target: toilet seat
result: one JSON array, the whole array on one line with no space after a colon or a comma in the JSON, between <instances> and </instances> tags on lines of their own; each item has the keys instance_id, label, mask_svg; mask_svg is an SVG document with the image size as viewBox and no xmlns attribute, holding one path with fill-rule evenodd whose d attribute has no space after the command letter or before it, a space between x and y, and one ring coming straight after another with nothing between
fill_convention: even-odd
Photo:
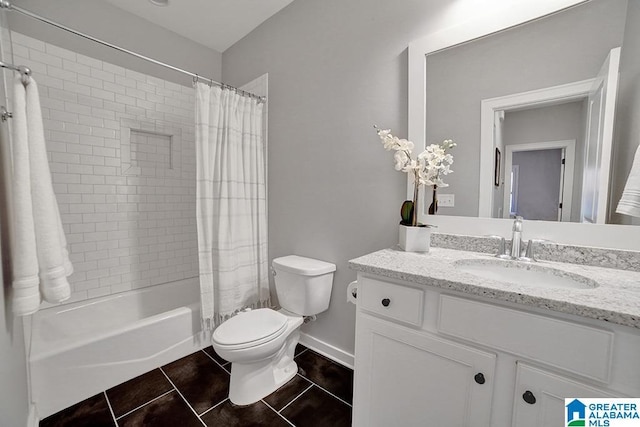
<instances>
[{"instance_id":1,"label":"toilet seat","mask_svg":"<svg viewBox=\"0 0 640 427\"><path fill-rule=\"evenodd\" d=\"M267 308L263 308L240 313L228 320L222 323L213 333L212 339L218 346L227 350L242 349L259 345L277 338L285 332L287 324L288 317L276 311Z\"/></svg>"}]
</instances>

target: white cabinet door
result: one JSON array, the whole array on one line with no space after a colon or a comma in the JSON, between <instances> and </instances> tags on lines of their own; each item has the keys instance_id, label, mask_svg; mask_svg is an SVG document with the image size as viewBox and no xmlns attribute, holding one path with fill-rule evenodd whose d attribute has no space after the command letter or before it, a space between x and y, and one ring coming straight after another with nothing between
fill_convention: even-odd
<instances>
[{"instance_id":1,"label":"white cabinet door","mask_svg":"<svg viewBox=\"0 0 640 427\"><path fill-rule=\"evenodd\" d=\"M359 311L356 324L356 341L354 413L353 425L362 427L385 426L444 426L451 427L474 426L489 426L493 391L496 356L479 350L370 316Z\"/></svg>"},{"instance_id":2,"label":"white cabinet door","mask_svg":"<svg viewBox=\"0 0 640 427\"><path fill-rule=\"evenodd\" d=\"M559 426L566 425L564 398L571 398L619 397L604 391L549 372L518 362L514 402L514 427L520 427Z\"/></svg>"}]
</instances>

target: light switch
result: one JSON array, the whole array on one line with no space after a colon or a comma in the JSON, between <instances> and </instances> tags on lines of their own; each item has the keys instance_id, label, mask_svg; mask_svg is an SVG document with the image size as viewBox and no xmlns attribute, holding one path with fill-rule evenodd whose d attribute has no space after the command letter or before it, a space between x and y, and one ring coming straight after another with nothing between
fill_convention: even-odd
<instances>
[{"instance_id":1,"label":"light switch","mask_svg":"<svg viewBox=\"0 0 640 427\"><path fill-rule=\"evenodd\" d=\"M437 195L438 203L438 207L454 207L455 203L455 195L453 194L439 194Z\"/></svg>"}]
</instances>

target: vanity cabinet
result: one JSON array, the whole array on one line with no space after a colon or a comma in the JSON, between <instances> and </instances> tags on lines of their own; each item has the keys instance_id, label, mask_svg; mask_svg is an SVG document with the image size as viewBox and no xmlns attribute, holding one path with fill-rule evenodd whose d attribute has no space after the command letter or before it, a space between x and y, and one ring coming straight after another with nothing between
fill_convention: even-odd
<instances>
[{"instance_id":1,"label":"vanity cabinet","mask_svg":"<svg viewBox=\"0 0 640 427\"><path fill-rule=\"evenodd\" d=\"M640 396L640 368L634 363L640 350L640 335L633 329L568 315L555 315L549 312L441 289L362 273L358 274L353 425L359 427L400 425L404 426L511 426L518 427L563 425L565 397L607 397Z\"/></svg>"},{"instance_id":2,"label":"vanity cabinet","mask_svg":"<svg viewBox=\"0 0 640 427\"><path fill-rule=\"evenodd\" d=\"M407 327L399 325L361 313L358 318L356 381L356 391L354 399L354 426L436 426L489 425L496 355L431 335L420 333Z\"/></svg>"},{"instance_id":3,"label":"vanity cabinet","mask_svg":"<svg viewBox=\"0 0 640 427\"><path fill-rule=\"evenodd\" d=\"M513 425L519 427L532 427L562 425L562 420L558 418L558 414L564 415L564 401L565 397L599 398L616 396L608 392L532 366L519 362L516 369L516 374L513 421Z\"/></svg>"}]
</instances>

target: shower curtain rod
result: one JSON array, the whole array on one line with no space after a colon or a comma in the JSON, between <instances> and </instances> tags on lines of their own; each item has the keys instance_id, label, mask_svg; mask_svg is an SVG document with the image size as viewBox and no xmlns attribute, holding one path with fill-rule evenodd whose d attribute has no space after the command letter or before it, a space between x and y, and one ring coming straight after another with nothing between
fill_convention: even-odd
<instances>
[{"instance_id":1,"label":"shower curtain rod","mask_svg":"<svg viewBox=\"0 0 640 427\"><path fill-rule=\"evenodd\" d=\"M138 58L173 70L194 77L194 82L203 81L211 85L215 85L241 93L243 95L255 98L262 102L266 102L266 97L260 96L214 80L200 76L199 75L146 56L110 43L81 32L43 17L20 7L13 5L9 0L0 0L0 9L6 9L18 12L31 18L48 24L63 30L116 50L123 52ZM17 66L14 70L20 71Z\"/></svg>"}]
</instances>

